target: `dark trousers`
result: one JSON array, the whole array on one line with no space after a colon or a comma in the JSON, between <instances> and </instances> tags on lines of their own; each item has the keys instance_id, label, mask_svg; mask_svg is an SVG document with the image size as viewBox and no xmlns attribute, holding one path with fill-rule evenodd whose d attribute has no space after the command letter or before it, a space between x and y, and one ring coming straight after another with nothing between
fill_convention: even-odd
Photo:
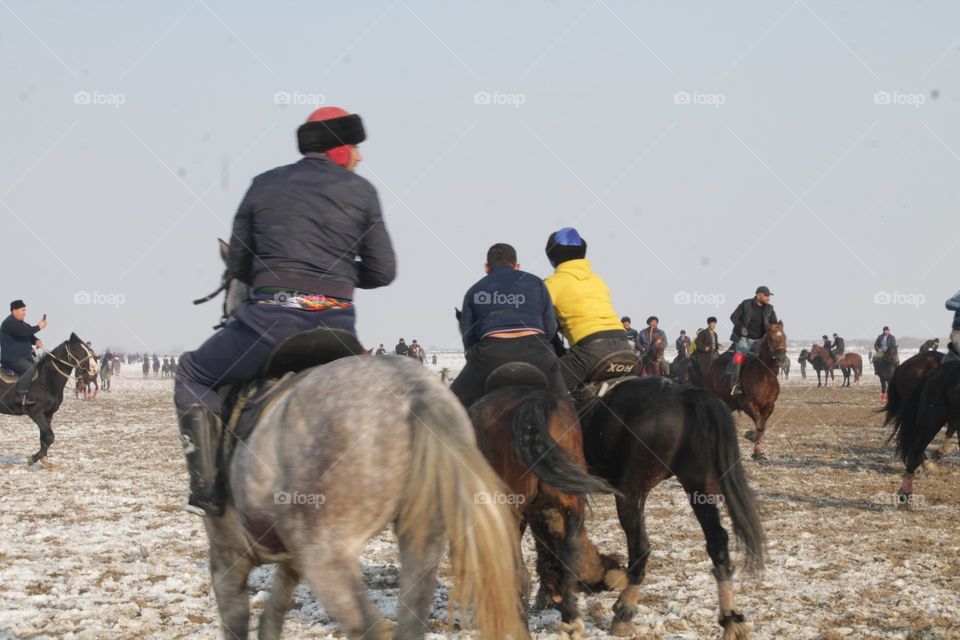
<instances>
[{"instance_id":1,"label":"dark trousers","mask_svg":"<svg viewBox=\"0 0 960 640\"><path fill-rule=\"evenodd\" d=\"M603 337L593 338L589 336L569 349L565 355L560 359L561 371L566 388L571 390L583 382L601 360L609 354L621 351L631 351L633 347L625 335L616 337Z\"/></svg>"},{"instance_id":2,"label":"dark trousers","mask_svg":"<svg viewBox=\"0 0 960 640\"><path fill-rule=\"evenodd\" d=\"M16 359L12 361L6 361L2 362L2 366L17 373L19 377L17 381L16 390L17 394L24 394L28 393L31 383L31 379L33 375L33 368L35 364L32 360L24 357Z\"/></svg>"},{"instance_id":3,"label":"dark trousers","mask_svg":"<svg viewBox=\"0 0 960 640\"><path fill-rule=\"evenodd\" d=\"M485 384L488 376L500 366L511 363L524 362L533 365L545 374L551 388L561 394L567 394L560 371L560 363L551 344L542 336L532 335L519 338L486 338L471 346L466 353L467 362L464 368L451 385L451 389L466 408L485 395Z\"/></svg>"},{"instance_id":4,"label":"dark trousers","mask_svg":"<svg viewBox=\"0 0 960 640\"><path fill-rule=\"evenodd\" d=\"M231 321L194 351L183 353L177 369L174 394L175 405L181 413L191 406L202 405L215 412L220 411L220 398L217 390L226 385L242 383L258 377L274 349L285 339L293 334L323 326L355 332L355 313L353 308L318 311L307 311L274 305L247 303L240 307Z\"/></svg>"}]
</instances>

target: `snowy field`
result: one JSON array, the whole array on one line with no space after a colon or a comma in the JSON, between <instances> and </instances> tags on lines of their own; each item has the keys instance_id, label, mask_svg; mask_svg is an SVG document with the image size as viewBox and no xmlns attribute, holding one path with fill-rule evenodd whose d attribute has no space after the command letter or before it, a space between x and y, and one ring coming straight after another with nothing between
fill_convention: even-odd
<instances>
[{"instance_id":1,"label":"snowy field","mask_svg":"<svg viewBox=\"0 0 960 640\"><path fill-rule=\"evenodd\" d=\"M25 466L25 456L37 449L37 429L26 418L0 417L0 638L218 638L219 623L208 574L206 542L200 519L179 510L187 479L176 436L170 380L144 379L130 367L114 383L114 391L87 402L68 397L54 421L57 441L51 452L52 469ZM895 638L932 639L960 637L960 521L957 453L916 482L917 508L899 512L893 505L900 472L876 415L880 388L868 363L860 388L818 390L814 381L799 382L795 349L790 356L795 366L768 427L766 466L745 462L752 487L757 491L771 554L763 576L737 575L738 600L755 638ZM671 639L717 638L716 590L702 535L678 485L670 479L652 493L647 512L653 550L636 622L639 637ZM387 617L396 615L396 552L390 532L370 542L362 559L368 586ZM336 628L302 584L286 623L284 638L336 638ZM589 517L589 534L601 551L626 553L611 499L597 499ZM580 596L589 638L606 638L616 593ZM550 611L531 618L535 638L557 638L558 614ZM249 587L258 614L272 568L262 567L254 572ZM455 373L463 363L461 354L440 354L438 366ZM433 616L441 639L446 586L438 592ZM523 547L532 573L534 557L529 535Z\"/></svg>"}]
</instances>

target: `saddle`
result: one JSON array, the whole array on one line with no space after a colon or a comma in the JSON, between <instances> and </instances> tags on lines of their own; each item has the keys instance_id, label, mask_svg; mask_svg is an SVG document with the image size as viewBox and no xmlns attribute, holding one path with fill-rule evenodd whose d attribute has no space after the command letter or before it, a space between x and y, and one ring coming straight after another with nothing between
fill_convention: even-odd
<instances>
[{"instance_id":1,"label":"saddle","mask_svg":"<svg viewBox=\"0 0 960 640\"><path fill-rule=\"evenodd\" d=\"M528 363L522 362L515 362L502 365L489 374L485 380L484 393L489 393L497 389L509 386L528 386L540 389L545 389L549 387L549 383L545 374L538 368Z\"/></svg>"},{"instance_id":2,"label":"saddle","mask_svg":"<svg viewBox=\"0 0 960 640\"><path fill-rule=\"evenodd\" d=\"M589 410L615 387L631 378L639 377L641 370L641 360L633 350L624 350L611 353L600 360L594 367L583 382L570 392L580 417L584 416Z\"/></svg>"},{"instance_id":3,"label":"saddle","mask_svg":"<svg viewBox=\"0 0 960 640\"><path fill-rule=\"evenodd\" d=\"M0 370L0 381L9 384L16 384L19 379L20 375L13 370L2 367ZM32 373L31 382L35 381L38 376L38 370L35 366Z\"/></svg>"},{"instance_id":4,"label":"saddle","mask_svg":"<svg viewBox=\"0 0 960 640\"><path fill-rule=\"evenodd\" d=\"M264 367L260 378L243 384L238 387L221 390L225 426L232 439L244 441L250 436L259 417L265 409L308 370L344 357L364 355L364 349L355 336L344 330L321 327L289 336L274 349ZM228 462L228 455L223 462Z\"/></svg>"}]
</instances>

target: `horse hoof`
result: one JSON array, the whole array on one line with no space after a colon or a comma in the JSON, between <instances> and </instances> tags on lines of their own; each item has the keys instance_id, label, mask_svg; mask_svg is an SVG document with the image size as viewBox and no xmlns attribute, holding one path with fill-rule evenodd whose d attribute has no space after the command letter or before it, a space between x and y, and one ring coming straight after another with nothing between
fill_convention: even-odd
<instances>
[{"instance_id":1,"label":"horse hoof","mask_svg":"<svg viewBox=\"0 0 960 640\"><path fill-rule=\"evenodd\" d=\"M633 637L635 634L634 622L630 621L626 621L614 620L610 629L610 635L617 637Z\"/></svg>"},{"instance_id":2,"label":"horse hoof","mask_svg":"<svg viewBox=\"0 0 960 640\"><path fill-rule=\"evenodd\" d=\"M724 629L723 640L748 640L749 634L745 623L739 622L730 622Z\"/></svg>"},{"instance_id":3,"label":"horse hoof","mask_svg":"<svg viewBox=\"0 0 960 640\"><path fill-rule=\"evenodd\" d=\"M749 431L745 432L744 436L747 440L751 442L755 442L757 437L756 431L752 430L747 430Z\"/></svg>"},{"instance_id":4,"label":"horse hoof","mask_svg":"<svg viewBox=\"0 0 960 640\"><path fill-rule=\"evenodd\" d=\"M572 640L580 640L584 639L585 627L583 619L579 618L569 623L561 623L559 626L559 631L562 638Z\"/></svg>"},{"instance_id":5,"label":"horse hoof","mask_svg":"<svg viewBox=\"0 0 960 640\"><path fill-rule=\"evenodd\" d=\"M754 451L751 457L754 461L761 464L768 461L768 457L764 452L760 451Z\"/></svg>"}]
</instances>

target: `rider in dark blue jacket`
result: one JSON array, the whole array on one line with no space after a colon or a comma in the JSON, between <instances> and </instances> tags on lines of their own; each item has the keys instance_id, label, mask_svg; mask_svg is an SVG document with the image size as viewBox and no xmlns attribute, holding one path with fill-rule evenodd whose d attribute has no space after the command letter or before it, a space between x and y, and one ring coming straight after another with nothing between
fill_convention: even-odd
<instances>
[{"instance_id":1,"label":"rider in dark blue jacket","mask_svg":"<svg viewBox=\"0 0 960 640\"><path fill-rule=\"evenodd\" d=\"M35 335L47 325L44 317L37 325L29 325L24 319L26 312L26 304L21 300L13 300L10 305L10 314L0 325L0 365L19 374L16 388L17 400L24 408L33 402L28 400L27 396L31 382L34 363L33 346L42 347L42 342Z\"/></svg>"},{"instance_id":2,"label":"rider in dark blue jacket","mask_svg":"<svg viewBox=\"0 0 960 640\"><path fill-rule=\"evenodd\" d=\"M467 359L466 364L450 388L467 408L483 395L487 376L500 366L514 362L523 362L533 365L542 371L551 387L560 394L567 394L560 370L560 362L550 341L559 329L552 301L543 281L535 275L519 270L516 252L512 246L503 243L494 245L488 250L485 268L487 275L471 287L464 297L460 321L460 329Z\"/></svg>"},{"instance_id":3,"label":"rider in dark blue jacket","mask_svg":"<svg viewBox=\"0 0 960 640\"><path fill-rule=\"evenodd\" d=\"M298 132L299 148L304 157L300 162L271 170L255 178L235 217L229 251L227 275L249 285L253 293L222 329L197 349L181 356L175 384L175 401L191 483L188 505L209 515L221 515L226 495L217 471L217 453L221 430L219 387L245 382L258 376L273 349L288 336L324 325L354 332L355 316L353 299L355 288L370 289L387 285L395 278L396 263L393 248L384 224L377 195L372 185L352 171L362 158L356 146L366 138L360 117L330 106L316 110Z\"/></svg>"}]
</instances>

